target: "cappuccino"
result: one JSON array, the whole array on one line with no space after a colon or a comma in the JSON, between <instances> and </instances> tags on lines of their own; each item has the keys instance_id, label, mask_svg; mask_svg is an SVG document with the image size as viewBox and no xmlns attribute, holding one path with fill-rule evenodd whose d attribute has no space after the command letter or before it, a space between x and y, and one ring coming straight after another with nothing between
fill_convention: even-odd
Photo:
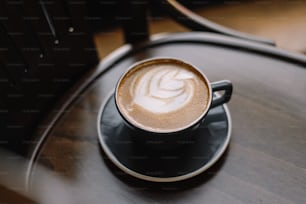
<instances>
[{"instance_id":1,"label":"cappuccino","mask_svg":"<svg viewBox=\"0 0 306 204\"><path fill-rule=\"evenodd\" d=\"M210 90L208 82L202 74L196 69L190 65L173 59L156 60L148 61L138 64L128 71L121 79L117 87L116 95L117 105L124 117L132 124L145 130L156 132L169 132L176 131L190 125L201 117L207 110L210 104L211 96Z\"/></svg>"}]
</instances>

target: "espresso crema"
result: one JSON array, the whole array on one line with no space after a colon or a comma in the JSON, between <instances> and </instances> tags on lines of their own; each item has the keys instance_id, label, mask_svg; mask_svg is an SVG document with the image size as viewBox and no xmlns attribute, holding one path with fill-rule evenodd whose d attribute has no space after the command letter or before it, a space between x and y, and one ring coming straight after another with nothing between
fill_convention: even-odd
<instances>
[{"instance_id":1,"label":"espresso crema","mask_svg":"<svg viewBox=\"0 0 306 204\"><path fill-rule=\"evenodd\" d=\"M146 130L161 132L170 132L187 126L192 123L200 117L206 109L210 100L210 94L207 82L198 70L187 64L172 60L157 61L147 62L137 65L127 72L120 81L117 90L117 103L121 112L128 121L133 124Z\"/></svg>"}]
</instances>

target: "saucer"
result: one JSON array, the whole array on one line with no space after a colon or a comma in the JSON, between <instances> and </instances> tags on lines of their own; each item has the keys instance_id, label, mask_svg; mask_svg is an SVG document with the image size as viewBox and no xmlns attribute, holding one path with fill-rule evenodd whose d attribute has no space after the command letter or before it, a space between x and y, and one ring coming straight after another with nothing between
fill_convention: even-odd
<instances>
[{"instance_id":1,"label":"saucer","mask_svg":"<svg viewBox=\"0 0 306 204\"><path fill-rule=\"evenodd\" d=\"M229 143L231 135L231 120L229 111L226 105L219 106L209 110L208 114L196 133L195 139L182 145L174 150L168 151L163 151L151 150L131 139L131 133L118 112L115 103L114 96L112 93L102 105L98 115L98 130L99 140L103 150L112 163L127 174L136 178L153 182L175 182L191 178L203 172L213 165L222 155L225 151Z\"/></svg>"}]
</instances>

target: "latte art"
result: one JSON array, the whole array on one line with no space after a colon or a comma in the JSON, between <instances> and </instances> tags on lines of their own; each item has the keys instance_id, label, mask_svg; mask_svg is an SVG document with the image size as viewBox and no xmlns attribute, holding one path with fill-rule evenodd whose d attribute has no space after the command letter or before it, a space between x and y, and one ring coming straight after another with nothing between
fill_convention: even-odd
<instances>
[{"instance_id":1,"label":"latte art","mask_svg":"<svg viewBox=\"0 0 306 204\"><path fill-rule=\"evenodd\" d=\"M208 107L210 100L210 90L207 81L200 72L190 65L174 59L155 59L143 62L135 65L125 73L119 82L116 91L116 103L119 110L123 117L131 124L146 130L157 132L170 132L181 128L191 124L195 121L199 119Z\"/></svg>"},{"instance_id":2,"label":"latte art","mask_svg":"<svg viewBox=\"0 0 306 204\"><path fill-rule=\"evenodd\" d=\"M141 76L135 77L130 88L130 93L133 99L133 103L137 104L148 111L155 113L168 113L179 109L187 105L193 97L196 81L194 80L195 76L191 71L177 67L173 67L161 66L150 70Z\"/></svg>"}]
</instances>

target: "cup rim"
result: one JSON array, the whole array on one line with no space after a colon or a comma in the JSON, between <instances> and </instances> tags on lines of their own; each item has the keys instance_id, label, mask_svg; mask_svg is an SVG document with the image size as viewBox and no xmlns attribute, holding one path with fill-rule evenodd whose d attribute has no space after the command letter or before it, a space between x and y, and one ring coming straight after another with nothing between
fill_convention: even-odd
<instances>
[{"instance_id":1,"label":"cup rim","mask_svg":"<svg viewBox=\"0 0 306 204\"><path fill-rule=\"evenodd\" d=\"M212 94L212 89L210 83L210 82L204 73L195 66L192 64L176 58L168 57L155 57L136 62L129 66L127 69L121 76L117 82L114 95L116 108L121 116L127 124L129 126L134 129L140 130L146 132L148 132L152 134L176 134L188 130L198 124L203 119L204 119L210 109L213 97ZM144 64L156 63L156 61L167 62L174 62L176 63L185 65L193 69L201 75L205 81L206 84L208 89L208 97L209 95L208 103L202 114L191 122L186 125L179 128L163 130L150 128L146 128L133 121L129 119L129 117L124 114L124 111L122 111L118 103L118 92L119 86L126 75L135 69Z\"/></svg>"}]
</instances>

